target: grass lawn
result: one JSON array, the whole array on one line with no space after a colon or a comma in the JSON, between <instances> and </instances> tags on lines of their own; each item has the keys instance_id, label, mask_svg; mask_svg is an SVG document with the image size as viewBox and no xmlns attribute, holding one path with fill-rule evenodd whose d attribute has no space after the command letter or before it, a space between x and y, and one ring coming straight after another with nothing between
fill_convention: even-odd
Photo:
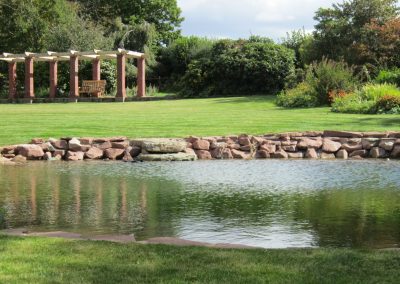
<instances>
[{"instance_id":1,"label":"grass lawn","mask_svg":"<svg viewBox=\"0 0 400 284\"><path fill-rule=\"evenodd\" d=\"M396 251L378 251L334 249L263 250L229 250L194 247L177 247L161 245L142 245L134 244L124 245L102 242L36 238L20 238L0 236L0 283L167 283L276 283L396 283L400 277L400 253Z\"/></svg>"},{"instance_id":2,"label":"grass lawn","mask_svg":"<svg viewBox=\"0 0 400 284\"><path fill-rule=\"evenodd\" d=\"M341 114L331 113L329 107L293 110L279 108L274 105L274 97L258 97L251 97L179 100L144 102L112 103L89 103L67 104L0 105L0 145L28 142L33 137L88 136L105 136L122 135L130 137L184 137L190 135L196 135L200 136L238 134L244 133L253 134L261 134L273 132L313 130L347 130L370 131L400 130L400 115L371 115Z\"/></svg>"}]
</instances>

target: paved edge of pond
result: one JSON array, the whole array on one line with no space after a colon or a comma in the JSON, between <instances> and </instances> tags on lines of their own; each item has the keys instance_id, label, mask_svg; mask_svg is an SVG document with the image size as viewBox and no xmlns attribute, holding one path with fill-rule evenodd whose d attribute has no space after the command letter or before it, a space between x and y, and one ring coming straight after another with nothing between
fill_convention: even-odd
<instances>
[{"instance_id":1,"label":"paved edge of pond","mask_svg":"<svg viewBox=\"0 0 400 284\"><path fill-rule=\"evenodd\" d=\"M147 240L141 241L137 241L133 235L103 235L85 236L77 233L61 231L39 232L31 232L25 229L10 229L6 230L0 230L0 235L12 236L17 237L37 237L58 238L76 240L99 241L103 241L115 243L127 244L131 243L144 244L160 244L178 246L194 246L214 248L233 249L262 249L264 248L238 244L220 243L215 244L204 242L200 242L171 237L161 237L151 238Z\"/></svg>"},{"instance_id":2,"label":"paved edge of pond","mask_svg":"<svg viewBox=\"0 0 400 284\"><path fill-rule=\"evenodd\" d=\"M67 137L57 139L51 138L47 139L35 138L28 144L13 145L0 147L0 164L11 165L22 163L27 160L45 160L49 161L60 160L72 161L91 160L122 160L126 162L145 161L180 161L207 160L223 160L240 159L244 160L259 159L321 159L325 160L334 159L353 159L360 160L368 158L381 159L400 159L400 132L357 132L335 131L308 131L304 132L291 132L276 134L268 134L255 136L246 134L226 136L198 137L191 136L187 138L177 139L158 138L130 139L126 137L95 138L89 137L85 138Z\"/></svg>"}]
</instances>

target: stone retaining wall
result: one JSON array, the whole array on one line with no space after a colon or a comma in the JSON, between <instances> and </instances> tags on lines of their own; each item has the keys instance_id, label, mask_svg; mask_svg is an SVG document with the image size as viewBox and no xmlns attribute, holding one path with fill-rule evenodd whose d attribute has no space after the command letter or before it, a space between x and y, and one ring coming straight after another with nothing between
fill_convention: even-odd
<instances>
[{"instance_id":1,"label":"stone retaining wall","mask_svg":"<svg viewBox=\"0 0 400 284\"><path fill-rule=\"evenodd\" d=\"M356 132L330 131L311 131L307 132L296 132L276 134L269 134L258 136L245 135L220 137L191 137L183 139L129 139L125 137L99 138L75 138L71 137L58 139L47 139L35 138L28 144L0 147L0 163L16 163L28 160L65 160L69 161L90 160L122 160L127 162L134 161L183 161L219 159L266 159L270 158L281 159L333 159L400 158L400 132L370 132L366 133Z\"/></svg>"}]
</instances>

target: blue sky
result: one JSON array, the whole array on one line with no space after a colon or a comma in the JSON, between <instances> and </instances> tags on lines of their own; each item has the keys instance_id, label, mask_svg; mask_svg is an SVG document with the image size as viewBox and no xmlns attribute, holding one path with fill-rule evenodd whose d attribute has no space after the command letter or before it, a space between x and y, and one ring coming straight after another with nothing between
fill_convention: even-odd
<instances>
[{"instance_id":1,"label":"blue sky","mask_svg":"<svg viewBox=\"0 0 400 284\"><path fill-rule=\"evenodd\" d=\"M341 2L330 0L178 0L178 5L181 7L185 20L182 26L183 35L192 35L205 36L213 38L247 38L251 35L259 35L269 37L277 40L286 35L286 32L303 28L307 31L313 30L314 22L313 17L316 10L320 7L329 7L334 3Z\"/></svg>"}]
</instances>

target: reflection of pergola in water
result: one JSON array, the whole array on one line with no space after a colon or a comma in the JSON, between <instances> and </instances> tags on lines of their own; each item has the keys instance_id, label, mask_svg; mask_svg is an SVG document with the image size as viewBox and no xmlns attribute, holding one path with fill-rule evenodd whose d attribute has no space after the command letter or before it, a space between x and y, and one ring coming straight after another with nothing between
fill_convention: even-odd
<instances>
[{"instance_id":1,"label":"reflection of pergola in water","mask_svg":"<svg viewBox=\"0 0 400 284\"><path fill-rule=\"evenodd\" d=\"M138 70L137 77L137 97L145 97L145 55L142 53L120 49L116 51L104 51L98 50L82 52L72 50L68 52L60 53L59 52L35 53L26 52L23 54L16 54L4 53L0 56L0 60L8 62L9 88L9 99L14 101L17 97L16 72L17 63L25 62L25 99L31 102L35 98L34 89L34 62L49 62L50 72L50 88L49 95L50 99L55 99L57 91L57 78L58 62L63 61L69 61L70 69L70 91L69 96L70 100L76 102L79 97L78 70L79 60L88 60L92 61L92 80L96 81L100 80L101 60L106 59L117 59L117 88L116 101L125 101L126 95L126 72L125 68L126 60L132 58L137 59L137 66Z\"/></svg>"}]
</instances>

